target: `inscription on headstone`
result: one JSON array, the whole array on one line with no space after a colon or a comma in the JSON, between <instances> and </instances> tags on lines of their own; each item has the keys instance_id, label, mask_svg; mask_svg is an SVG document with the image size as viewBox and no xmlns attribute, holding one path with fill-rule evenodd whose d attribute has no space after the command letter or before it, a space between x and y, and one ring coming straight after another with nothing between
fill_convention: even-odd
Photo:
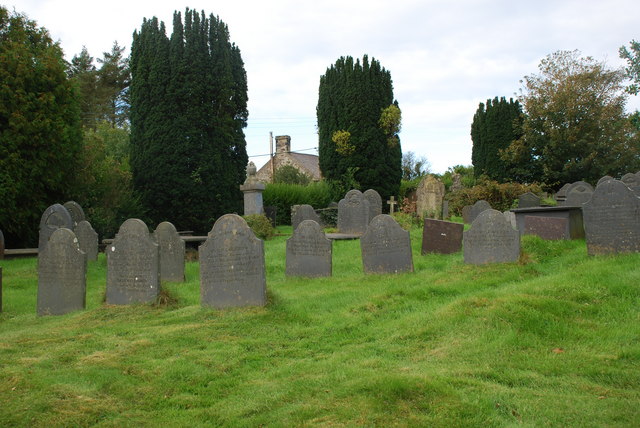
<instances>
[{"instance_id":1,"label":"inscription on headstone","mask_svg":"<svg viewBox=\"0 0 640 428\"><path fill-rule=\"evenodd\" d=\"M360 191L356 190L350 190L338 204L338 229L340 233L353 234L362 234L366 231L369 220L369 204Z\"/></svg>"},{"instance_id":2,"label":"inscription on headstone","mask_svg":"<svg viewBox=\"0 0 640 428\"><path fill-rule=\"evenodd\" d=\"M159 294L159 246L152 239L145 223L138 219L128 219L121 226L112 244L107 247L107 278L106 297L107 304L114 304L118 305L153 302Z\"/></svg>"},{"instance_id":3,"label":"inscription on headstone","mask_svg":"<svg viewBox=\"0 0 640 428\"><path fill-rule=\"evenodd\" d=\"M292 219L291 217L293 231L295 231L301 222L305 220L313 220L319 224L323 224L320 218L311 205L304 204L302 205L294 205L292 208Z\"/></svg>"},{"instance_id":4,"label":"inscription on headstone","mask_svg":"<svg viewBox=\"0 0 640 428\"><path fill-rule=\"evenodd\" d=\"M462 242L464 226L463 224L431 219L424 219L424 223L422 245L422 254L432 253L449 254L459 252L462 248Z\"/></svg>"},{"instance_id":5,"label":"inscription on headstone","mask_svg":"<svg viewBox=\"0 0 640 428\"><path fill-rule=\"evenodd\" d=\"M545 240L555 240L570 239L568 232L568 219L555 217L529 216L525 216L524 223L525 231L524 229L524 234L531 235L535 235Z\"/></svg>"},{"instance_id":6,"label":"inscription on headstone","mask_svg":"<svg viewBox=\"0 0 640 428\"><path fill-rule=\"evenodd\" d=\"M244 219L234 214L228 214L219 218L215 223L204 244L199 247L201 306L220 308L250 306L262 306L266 304L266 284L263 242L254 235Z\"/></svg>"},{"instance_id":7,"label":"inscription on headstone","mask_svg":"<svg viewBox=\"0 0 640 428\"><path fill-rule=\"evenodd\" d=\"M363 194L364 198L369 202L369 220L371 220L382 213L382 199L380 195L376 190L372 189L367 189Z\"/></svg>"},{"instance_id":8,"label":"inscription on headstone","mask_svg":"<svg viewBox=\"0 0 640 428\"><path fill-rule=\"evenodd\" d=\"M72 218L74 229L82 221L86 219L84 212L81 206L77 202L73 201L69 201L63 204L63 205L69 212Z\"/></svg>"},{"instance_id":9,"label":"inscription on headstone","mask_svg":"<svg viewBox=\"0 0 640 428\"><path fill-rule=\"evenodd\" d=\"M88 261L95 261L98 257L98 235L87 220L82 220L76 225L75 232L81 250L85 253Z\"/></svg>"},{"instance_id":10,"label":"inscription on headstone","mask_svg":"<svg viewBox=\"0 0 640 428\"><path fill-rule=\"evenodd\" d=\"M183 282L185 278L185 241L181 238L173 224L169 222L162 222L157 227L154 233L155 239L159 246L160 256L160 281Z\"/></svg>"},{"instance_id":11,"label":"inscription on headstone","mask_svg":"<svg viewBox=\"0 0 640 428\"><path fill-rule=\"evenodd\" d=\"M53 232L45 248L38 254L38 278L37 315L59 315L78 310L84 309L86 292L86 255L80 250L75 234L68 228L59 228Z\"/></svg>"},{"instance_id":12,"label":"inscription on headstone","mask_svg":"<svg viewBox=\"0 0 640 428\"><path fill-rule=\"evenodd\" d=\"M535 207L540 206L541 201L540 197L530 192L528 192L523 194L518 197L518 207L521 208Z\"/></svg>"},{"instance_id":13,"label":"inscription on headstone","mask_svg":"<svg viewBox=\"0 0 640 428\"><path fill-rule=\"evenodd\" d=\"M332 241L326 238L321 226L316 222L312 220L303 220L295 230L292 237L286 241L286 276L319 277L332 276Z\"/></svg>"},{"instance_id":14,"label":"inscription on headstone","mask_svg":"<svg viewBox=\"0 0 640 428\"><path fill-rule=\"evenodd\" d=\"M590 201L583 205L582 209L583 213L587 249L589 255L636 252L640 251L640 198L626 185L622 181L612 180L600 184L596 189Z\"/></svg>"},{"instance_id":15,"label":"inscription on headstone","mask_svg":"<svg viewBox=\"0 0 640 428\"><path fill-rule=\"evenodd\" d=\"M409 232L403 229L390 215L383 214L376 217L372 220L367 228L366 233L361 237L360 241L364 271L366 273L376 274L409 272L413 272L412 252Z\"/></svg>"},{"instance_id":16,"label":"inscription on headstone","mask_svg":"<svg viewBox=\"0 0 640 428\"><path fill-rule=\"evenodd\" d=\"M52 233L59 228L66 228L72 230L74 226L72 218L68 210L60 204L54 204L47 208L41 217L39 229L39 246L38 244L39 251L42 251L46 245Z\"/></svg>"},{"instance_id":17,"label":"inscription on headstone","mask_svg":"<svg viewBox=\"0 0 640 428\"><path fill-rule=\"evenodd\" d=\"M519 259L520 251L520 237L519 232L513 229L508 221L502 213L496 210L491 209L481 212L473 222L470 229L464 232L463 237L463 245L464 263L478 265L492 263L514 262Z\"/></svg>"}]
</instances>

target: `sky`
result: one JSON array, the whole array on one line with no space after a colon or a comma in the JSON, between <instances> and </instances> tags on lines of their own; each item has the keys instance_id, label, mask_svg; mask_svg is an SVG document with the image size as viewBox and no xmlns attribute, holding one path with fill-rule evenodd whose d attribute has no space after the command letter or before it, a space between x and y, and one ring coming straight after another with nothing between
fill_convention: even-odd
<instances>
[{"instance_id":1,"label":"sky","mask_svg":"<svg viewBox=\"0 0 640 428\"><path fill-rule=\"evenodd\" d=\"M86 46L91 56L98 58L110 50L115 40L130 53L133 30L139 29L144 18L156 17L164 22L170 35L173 12L190 8L219 16L229 27L231 41L240 48L248 78L249 118L245 131L249 158L259 167L268 161L269 134L291 136L291 150L317 155L316 109L320 76L343 55L361 59L364 54L376 59L391 73L395 96L402 111L402 130L400 135L403 152L411 151L429 161L433 173L444 173L450 166L471 164L470 126L479 103L495 97L518 97L524 76L537 74L540 60L559 50L577 50L614 68L626 64L618 55L618 49L632 40L640 40L640 2L636 0L527 0L395 0L325 0L216 1L118 0L105 1L75 0L9 0L4 6L25 14L40 26L48 29L53 39L59 42L68 61ZM640 97L630 97L628 111L640 108Z\"/></svg>"}]
</instances>

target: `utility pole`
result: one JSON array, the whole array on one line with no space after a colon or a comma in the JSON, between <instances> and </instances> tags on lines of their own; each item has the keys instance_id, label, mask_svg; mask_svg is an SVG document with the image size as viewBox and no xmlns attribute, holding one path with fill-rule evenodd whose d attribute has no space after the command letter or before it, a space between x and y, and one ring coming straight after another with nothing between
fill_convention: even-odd
<instances>
[{"instance_id":1,"label":"utility pole","mask_svg":"<svg viewBox=\"0 0 640 428\"><path fill-rule=\"evenodd\" d=\"M271 130L270 132L270 138L269 136L270 142L270 149L271 169L271 182L273 183L275 180L275 167L274 163L275 159L274 160L273 141L273 134Z\"/></svg>"}]
</instances>

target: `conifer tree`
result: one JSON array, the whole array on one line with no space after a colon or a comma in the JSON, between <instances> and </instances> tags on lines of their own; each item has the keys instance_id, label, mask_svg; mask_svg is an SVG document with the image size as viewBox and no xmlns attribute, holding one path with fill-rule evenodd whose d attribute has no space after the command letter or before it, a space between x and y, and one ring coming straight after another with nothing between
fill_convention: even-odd
<instances>
[{"instance_id":1,"label":"conifer tree","mask_svg":"<svg viewBox=\"0 0 640 428\"><path fill-rule=\"evenodd\" d=\"M334 65L330 66L320 80L317 113L319 140L320 167L323 175L328 180L343 181L353 174L361 189L375 188L384 199L397 194L402 175L401 159L402 155L400 141L397 135L400 129L400 111L393 95L393 87L390 72L383 68L378 61L365 55L361 61L348 56L339 58Z\"/></svg>"}]
</instances>

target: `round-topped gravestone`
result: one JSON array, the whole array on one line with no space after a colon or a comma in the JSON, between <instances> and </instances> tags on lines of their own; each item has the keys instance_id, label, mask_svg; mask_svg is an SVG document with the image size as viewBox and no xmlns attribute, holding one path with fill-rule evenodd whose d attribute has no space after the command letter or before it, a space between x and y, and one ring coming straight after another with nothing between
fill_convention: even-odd
<instances>
[{"instance_id":1,"label":"round-topped gravestone","mask_svg":"<svg viewBox=\"0 0 640 428\"><path fill-rule=\"evenodd\" d=\"M369 214L370 212L369 203L364 197L362 193L358 190L350 190L338 204L338 219L337 226L340 233L353 234L363 234L366 230L369 220Z\"/></svg>"},{"instance_id":2,"label":"round-topped gravestone","mask_svg":"<svg viewBox=\"0 0 640 428\"><path fill-rule=\"evenodd\" d=\"M569 207L574 206L579 207L590 200L594 190L590 184L583 182L576 182L569 187L565 201L564 205Z\"/></svg>"},{"instance_id":3,"label":"round-topped gravestone","mask_svg":"<svg viewBox=\"0 0 640 428\"><path fill-rule=\"evenodd\" d=\"M181 238L173 224L165 221L158 225L154 233L155 240L159 246L160 254L160 281L183 282L185 278L185 241Z\"/></svg>"},{"instance_id":4,"label":"round-topped gravestone","mask_svg":"<svg viewBox=\"0 0 640 428\"><path fill-rule=\"evenodd\" d=\"M365 233L360 240L364 272L374 274L413 272L412 252L409 232L403 229L395 220L391 215L382 214L375 217L368 226Z\"/></svg>"},{"instance_id":5,"label":"round-topped gravestone","mask_svg":"<svg viewBox=\"0 0 640 428\"><path fill-rule=\"evenodd\" d=\"M62 204L69 212L71 216L73 221L74 227L82 221L86 219L84 212L81 206L77 202L73 201L69 201Z\"/></svg>"},{"instance_id":6,"label":"round-topped gravestone","mask_svg":"<svg viewBox=\"0 0 640 428\"><path fill-rule=\"evenodd\" d=\"M473 222L478 216L478 215L486 210L491 209L490 205L487 201L483 200L478 200L480 201L475 202L471 209L469 219L469 223L473 223Z\"/></svg>"},{"instance_id":7,"label":"round-topped gravestone","mask_svg":"<svg viewBox=\"0 0 640 428\"><path fill-rule=\"evenodd\" d=\"M630 173L626 173L628 174L623 175L620 181L621 181L626 185L633 191L638 195L640 195L640 177L636 174Z\"/></svg>"},{"instance_id":8,"label":"round-topped gravestone","mask_svg":"<svg viewBox=\"0 0 640 428\"><path fill-rule=\"evenodd\" d=\"M75 228L75 233L81 250L86 254L87 260L93 261L97 260L98 254L98 235L88 221L82 219Z\"/></svg>"},{"instance_id":9,"label":"round-topped gravestone","mask_svg":"<svg viewBox=\"0 0 640 428\"><path fill-rule=\"evenodd\" d=\"M38 247L40 251L44 249L50 237L54 231L60 228L66 228L72 230L74 226L72 217L67 209L62 204L53 204L45 210L41 218L39 228L39 242Z\"/></svg>"},{"instance_id":10,"label":"round-topped gravestone","mask_svg":"<svg viewBox=\"0 0 640 428\"><path fill-rule=\"evenodd\" d=\"M293 236L286 241L286 275L291 276L314 277L323 277L332 275L332 241L326 238L322 228L315 220L303 220L294 231Z\"/></svg>"},{"instance_id":11,"label":"round-topped gravestone","mask_svg":"<svg viewBox=\"0 0 640 428\"><path fill-rule=\"evenodd\" d=\"M570 193L573 191L577 191L582 193L586 192L590 192L593 193L594 189L592 185L584 181L577 181L575 182L570 184L566 189L566 197L568 198Z\"/></svg>"},{"instance_id":12,"label":"round-topped gravestone","mask_svg":"<svg viewBox=\"0 0 640 428\"><path fill-rule=\"evenodd\" d=\"M305 220L313 220L319 224L323 223L320 218L311 205L305 204L300 205L294 205L292 208L292 214L291 218L292 226L294 232L300 224Z\"/></svg>"},{"instance_id":13,"label":"round-topped gravestone","mask_svg":"<svg viewBox=\"0 0 640 428\"><path fill-rule=\"evenodd\" d=\"M518 260L520 255L520 233L512 227L511 224L501 212L493 209L488 209L479 214L477 218L472 222L470 229L463 233L463 255L465 263L478 265L492 263L514 262Z\"/></svg>"},{"instance_id":14,"label":"round-topped gravestone","mask_svg":"<svg viewBox=\"0 0 640 428\"><path fill-rule=\"evenodd\" d=\"M369 202L369 222L378 215L382 214L382 199L380 195L376 190L372 189L368 189L363 193L363 197Z\"/></svg>"},{"instance_id":15,"label":"round-topped gravestone","mask_svg":"<svg viewBox=\"0 0 640 428\"><path fill-rule=\"evenodd\" d=\"M614 178L608 175L606 175L602 177L598 180L596 187L602 183L605 182L609 181L614 179Z\"/></svg>"}]
</instances>

